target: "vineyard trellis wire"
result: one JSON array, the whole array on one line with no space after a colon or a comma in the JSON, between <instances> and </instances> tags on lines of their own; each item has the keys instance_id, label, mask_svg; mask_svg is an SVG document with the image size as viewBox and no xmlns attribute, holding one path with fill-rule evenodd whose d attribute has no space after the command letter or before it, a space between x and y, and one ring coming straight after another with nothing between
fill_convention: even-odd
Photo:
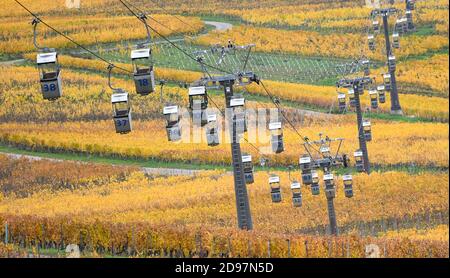
<instances>
[{"instance_id":1,"label":"vineyard trellis wire","mask_svg":"<svg viewBox=\"0 0 450 278\"><path fill-rule=\"evenodd\" d=\"M236 235L217 235L198 232L191 233L185 236L183 244L176 244L166 245L164 239L157 236L160 231L146 228L138 224L118 224L110 226L105 230L100 229L107 235L107 241L99 239L99 234L88 226L80 225L74 229L73 223L61 223L53 228L45 221L34 223L39 234L32 234L25 232L16 223L0 222L0 236L4 244L12 244L21 249L25 257L48 257L47 250L56 250L56 256L62 257L67 244L77 244L84 256L125 256L148 257L189 258L207 257L212 258L226 258L238 256L251 257L302 257L306 258L327 257L339 257L343 258L358 257L365 257L364 250L366 245L376 243L382 251L381 257L443 257L448 256L448 246L442 246L443 243L428 241L417 241L418 246L406 248L399 248L406 240L399 240L380 237L378 235L391 231L398 231L411 228L418 230L432 229L441 225L448 225L448 212L434 211L419 215L406 216L402 218L381 219L370 223L359 222L344 228L351 229L354 233L356 228L357 235L330 238L325 235L325 227L318 227L299 237L295 235L282 237L254 238L250 236L240 237ZM119 234L124 234L124 237L115 237Z\"/></svg>"}]
</instances>

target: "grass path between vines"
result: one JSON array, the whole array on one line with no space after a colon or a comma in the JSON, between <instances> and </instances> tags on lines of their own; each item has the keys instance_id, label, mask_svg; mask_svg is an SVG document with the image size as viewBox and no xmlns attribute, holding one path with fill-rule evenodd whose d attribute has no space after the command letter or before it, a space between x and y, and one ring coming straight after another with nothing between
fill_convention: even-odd
<instances>
[{"instance_id":1,"label":"grass path between vines","mask_svg":"<svg viewBox=\"0 0 450 278\"><path fill-rule=\"evenodd\" d=\"M53 153L49 152L24 150L19 148L0 144L0 154L15 158L27 158L33 160L47 159L53 161L59 162L66 161L73 161L85 163L97 163L114 165L119 166L135 166L139 167L146 173L160 175L183 175L191 176L200 171L209 170L221 170L226 171L231 174L232 166L210 164L186 163L174 161L167 162L156 159L144 159L122 158L103 157L96 155L88 154L90 155L70 153ZM396 171L407 172L413 174L424 172L449 172L448 167L442 168L437 167L399 166L382 166L372 165L372 171L386 172L389 171ZM255 165L255 171L288 171L287 167L279 167L263 168ZM344 174L349 172L354 173L358 172L353 168L339 170L337 174Z\"/></svg>"}]
</instances>

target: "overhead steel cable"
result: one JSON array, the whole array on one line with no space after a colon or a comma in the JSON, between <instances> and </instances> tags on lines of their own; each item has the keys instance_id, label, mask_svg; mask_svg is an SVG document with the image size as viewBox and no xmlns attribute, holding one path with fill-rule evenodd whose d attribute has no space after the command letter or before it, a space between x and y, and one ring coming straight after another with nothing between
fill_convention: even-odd
<instances>
[{"instance_id":1,"label":"overhead steel cable","mask_svg":"<svg viewBox=\"0 0 450 278\"><path fill-rule=\"evenodd\" d=\"M192 25L187 22L183 20L179 17L173 14L169 13L170 12L166 9L160 4L154 0L149 0L152 2L164 11L171 16L175 18L184 24L188 25L189 27L194 28Z\"/></svg>"},{"instance_id":2,"label":"overhead steel cable","mask_svg":"<svg viewBox=\"0 0 450 278\"><path fill-rule=\"evenodd\" d=\"M285 120L290 126L295 133L300 137L300 139L306 143L308 143L310 142L306 139L307 137L302 136L298 130L293 124L287 117L284 113L281 106L280 106L279 102L275 101L275 99L271 93L269 91L262 80L260 80L260 84L269 98L279 110L281 114ZM316 151L320 154L320 151L314 148L312 149Z\"/></svg>"},{"instance_id":3,"label":"overhead steel cable","mask_svg":"<svg viewBox=\"0 0 450 278\"><path fill-rule=\"evenodd\" d=\"M147 23L143 22L146 26L154 32L160 37L166 41L178 50L197 63L197 59L189 53L174 43L169 39L165 36L163 35L154 28ZM214 69L220 72L228 74L234 74L221 68L205 63L202 63L206 66L212 69ZM131 9L129 5L126 4L124 0L119 0L137 19L142 21L137 13Z\"/></svg>"},{"instance_id":4,"label":"overhead steel cable","mask_svg":"<svg viewBox=\"0 0 450 278\"><path fill-rule=\"evenodd\" d=\"M146 16L150 19L152 20L163 27L173 32L175 32L175 30L171 29L171 28L155 19L151 16L149 15L132 3L130 2L126 2L135 9L139 11L142 14Z\"/></svg>"},{"instance_id":5,"label":"overhead steel cable","mask_svg":"<svg viewBox=\"0 0 450 278\"><path fill-rule=\"evenodd\" d=\"M84 50L97 58L101 60L109 65L128 73L132 73L132 72L124 68L115 65L106 59L77 42L73 39L63 33L44 21L37 15L30 10L20 2L17 0L13 0L19 5L37 20L58 34Z\"/></svg>"},{"instance_id":6,"label":"overhead steel cable","mask_svg":"<svg viewBox=\"0 0 450 278\"><path fill-rule=\"evenodd\" d=\"M295 132L303 141L307 143L308 142L298 131L292 123L285 115L280 107L279 103L275 102L273 97L261 81L261 84L264 89L266 93L272 101L280 111L284 119L285 119ZM175 44L166 37L158 32L154 28L150 26L145 22L144 23L159 36L165 40L177 49L186 55L186 56L195 61L198 62L198 60L193 56ZM119 0L129 11L131 13L138 19L142 21L137 13L130 8L131 5L126 4L124 0ZM229 74L233 74L233 73L214 66L210 65L206 63L202 62L202 64L208 67L219 71L225 73ZM319 154L321 152L317 150L316 150ZM254 145L253 147L257 149ZM135 9L139 10L138 8Z\"/></svg>"},{"instance_id":7,"label":"overhead steel cable","mask_svg":"<svg viewBox=\"0 0 450 278\"><path fill-rule=\"evenodd\" d=\"M253 143L249 142L249 140L247 138L243 137L244 140L258 152L261 156L261 157L265 157L264 156L263 152L262 154L258 147L256 147ZM224 113L219 107L208 94L207 96L208 98L218 110L220 112L221 116L225 118L225 114Z\"/></svg>"}]
</instances>

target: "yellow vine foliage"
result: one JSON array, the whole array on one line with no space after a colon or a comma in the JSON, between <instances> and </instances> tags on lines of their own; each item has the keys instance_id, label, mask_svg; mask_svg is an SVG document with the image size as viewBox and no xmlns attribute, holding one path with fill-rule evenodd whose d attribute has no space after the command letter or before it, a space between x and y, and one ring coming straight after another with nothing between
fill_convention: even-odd
<instances>
[{"instance_id":1,"label":"yellow vine foliage","mask_svg":"<svg viewBox=\"0 0 450 278\"><path fill-rule=\"evenodd\" d=\"M309 56L349 58L355 56L355 50L364 50L368 57L374 60L384 60L383 54L378 51L374 52L366 51L367 47L367 37L359 34L321 34L317 32L297 30L282 30L271 28L240 26L226 31L212 31L207 35L196 38L195 42L204 45L222 44L229 39L239 45L243 45L255 42L257 51L268 52L281 52ZM429 51L436 51L448 46L448 37L439 35L423 36L416 36L413 35L402 38L402 47L396 53L396 57L401 58L413 55L418 55L423 54ZM384 38L377 36L378 44L382 44Z\"/></svg>"},{"instance_id":2,"label":"yellow vine foliage","mask_svg":"<svg viewBox=\"0 0 450 278\"><path fill-rule=\"evenodd\" d=\"M310 85L275 81L263 81L273 95L285 100L296 102L302 104L312 105L325 108L329 108L337 105L337 95L335 87ZM424 118L442 120L448 120L448 99L436 97L432 97L408 94L401 94L400 99L403 110L406 115L411 115ZM418 68L415 76L419 75L418 83L429 85L430 83L442 85L432 85L436 90L442 86L445 86L445 73L438 67L445 66L444 57L432 59L434 62L427 66L430 70L428 71L422 71ZM179 70L167 68L156 68L156 78L161 79L190 83L201 77L201 73L197 72ZM78 58L62 55L60 59L63 66L78 69L88 69L104 71L106 65L100 61L87 59ZM9 77L11 81L7 81L7 79L0 79L0 82L10 82L17 84L14 80L21 82L28 80L28 84L32 84L30 78L37 81L37 72L33 73L31 68L27 68L29 73L27 79L23 76L16 76L16 67L4 67L4 77ZM255 85L250 85L247 90L253 94L267 96L262 87ZM409 82L412 78L412 72L403 71L404 67L402 66L400 74L401 78L405 77L404 81ZM385 112L391 111L389 105L380 105L380 111ZM370 100L362 96L362 104L367 107L370 106ZM117 63L117 65L127 69L131 69L130 64ZM34 54L27 54L25 58L34 59ZM389 94L387 94L387 103L389 103ZM17 72L24 71L20 67ZM420 78L423 74L425 78ZM132 91L132 87L128 87ZM416 62L420 64L424 63Z\"/></svg>"},{"instance_id":3,"label":"yellow vine foliage","mask_svg":"<svg viewBox=\"0 0 450 278\"><path fill-rule=\"evenodd\" d=\"M126 158L156 159L162 161L174 161L188 163L221 164L227 164L231 161L229 147L226 143L213 148L207 146L204 131L200 134L200 143L168 143L165 131L165 122L162 120L134 121L135 129L130 135L116 135L112 120L89 122L80 121L76 122L32 123L0 123L0 140L5 144L10 144L23 148L56 152L68 152L83 153ZM373 141L368 144L369 152L372 163L379 165L448 167L449 162L448 155L449 148L447 124L422 123L395 123L372 121L373 127ZM324 132L331 137L341 137L347 139L341 150L351 155L358 147L357 129L349 117L345 123L331 121L323 123L312 124L306 127L298 126L301 134L310 138L316 138L318 130ZM282 155L269 155L273 165L289 165L300 157L298 137L286 126L284 131L286 150ZM255 145L260 148L265 153L270 145L268 136L259 137ZM259 154L243 142L243 147L255 156L255 161L259 158ZM182 134L186 140L193 139L186 126Z\"/></svg>"},{"instance_id":4,"label":"yellow vine foliage","mask_svg":"<svg viewBox=\"0 0 450 278\"><path fill-rule=\"evenodd\" d=\"M380 234L380 236L394 238L403 238L416 239L420 240L423 239L427 239L439 241L449 241L449 225L439 225L437 227L425 230L407 229L399 231L389 231L385 233Z\"/></svg>"},{"instance_id":5,"label":"yellow vine foliage","mask_svg":"<svg viewBox=\"0 0 450 278\"><path fill-rule=\"evenodd\" d=\"M199 244L210 251L225 251L227 238L232 243L232 256L267 256L267 240L271 239L271 254L275 257L287 257L286 238L292 239L292 256L305 258L304 241L309 241L309 257L327 257L328 237L308 237L298 235L299 229L327 224L326 200L320 196L313 196L304 188L304 207L293 209L287 173L281 173L283 201L277 204L270 203L270 190L267 184L268 173L257 172L255 184L248 187L254 222L254 232L237 232L234 228L236 224L233 179L232 175L217 171L206 171L194 177L157 177L149 179L143 173L135 172L122 181L94 187L52 192L41 191L25 198L8 198L0 203L0 222L7 222L16 235L26 235L27 239L59 241L63 237L65 242L78 242L81 233L92 246L110 247L113 242L117 249L131 243L136 249L155 248L181 249L186 252L197 249ZM397 172L355 175L355 198L349 199L344 198L342 182L338 182L336 206L340 226L360 221L371 221L448 209L448 173L426 173L415 175ZM356 236L344 236L332 244L349 241L354 252L368 240L387 245L389 256L426 256L421 248L433 248L434 256L444 256L437 242L425 241L407 241L387 238L363 239ZM404 247L412 244L413 250L396 251L391 244ZM364 255L359 253L351 253L356 257ZM448 245L448 240L440 243Z\"/></svg>"},{"instance_id":6,"label":"yellow vine foliage","mask_svg":"<svg viewBox=\"0 0 450 278\"><path fill-rule=\"evenodd\" d=\"M146 35L145 28L141 22L132 16L119 16L90 15L78 17L74 16L64 17L52 17L45 22L67 35L79 43L85 46L90 45L96 45L100 43L119 42L130 40L146 39ZM0 21L0 36L2 39L0 42L0 51L3 53L20 53L33 51L35 48L32 42L33 34L32 28L30 24L22 18ZM199 18L184 17L183 20L189 23L188 25L168 15L158 14L151 16L169 28L166 28L161 25L149 23L154 29L164 36L180 34L196 33L202 29L204 25ZM38 43L41 45L54 48L76 48L74 44L45 26L39 26L38 35Z\"/></svg>"},{"instance_id":7,"label":"yellow vine foliage","mask_svg":"<svg viewBox=\"0 0 450 278\"><path fill-rule=\"evenodd\" d=\"M34 67L25 67L0 67L4 70L0 78L0 100L3 109L0 109L0 118L5 121L74 121L79 120L88 121L102 119L110 119L112 114L110 99L112 92L107 85L107 77L96 74L77 73L63 68L62 75L64 85L63 90L64 97L54 102L44 101L40 92L39 77L38 72ZM134 83L123 79L113 78L113 83L129 92L135 115L146 119L161 115L161 106L158 92L143 98L131 92L135 92ZM166 86L164 92L164 99L172 100L183 105L187 104L187 92L177 87ZM88 64L92 62L98 70L104 70L105 64L94 60L81 60Z\"/></svg>"},{"instance_id":8,"label":"yellow vine foliage","mask_svg":"<svg viewBox=\"0 0 450 278\"><path fill-rule=\"evenodd\" d=\"M416 60L399 63L396 73L396 77L400 88L405 87L404 91L413 91L416 87L417 93L428 90L423 90L423 87L434 92L443 97L448 98L449 94L449 58L448 54L440 54L442 55L437 55L425 60ZM373 74L380 76L384 73L380 70L374 70Z\"/></svg>"},{"instance_id":9,"label":"yellow vine foliage","mask_svg":"<svg viewBox=\"0 0 450 278\"><path fill-rule=\"evenodd\" d=\"M219 12L238 17L240 17L247 22L254 24L262 24L278 26L285 26L315 28L330 28L335 29L342 28L348 30L359 30L366 29L369 24L369 16L372 9L349 3L340 3L328 2L316 4L300 3L297 5L278 5L270 7L246 9L244 13L240 9L223 10ZM434 0L418 2L414 15L416 22L423 25L436 23L448 26L449 19L448 14L448 0ZM404 9L404 3L395 5L395 8ZM441 33L445 33L440 30L436 30Z\"/></svg>"},{"instance_id":10,"label":"yellow vine foliage","mask_svg":"<svg viewBox=\"0 0 450 278\"><path fill-rule=\"evenodd\" d=\"M321 107L329 108L337 105L337 97L336 88L328 86L319 86L273 81L264 81L265 85L273 95L285 100L306 104L312 104ZM424 118L442 120L448 120L449 114L449 102L446 98L422 96L409 94L400 94L400 101L403 110L406 115L412 115ZM265 91L260 87L256 85L251 85L247 88L249 92L259 95L267 96ZM379 109L384 112L390 112L390 102L389 93L386 96L386 105L381 104ZM368 97L362 96L361 101L364 107L370 107L370 101Z\"/></svg>"}]
</instances>

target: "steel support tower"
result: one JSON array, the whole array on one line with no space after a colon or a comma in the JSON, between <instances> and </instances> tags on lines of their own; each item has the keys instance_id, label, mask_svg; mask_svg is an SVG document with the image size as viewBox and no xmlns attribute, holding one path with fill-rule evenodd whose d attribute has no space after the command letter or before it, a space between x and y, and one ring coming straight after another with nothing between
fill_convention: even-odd
<instances>
[{"instance_id":1,"label":"steel support tower","mask_svg":"<svg viewBox=\"0 0 450 278\"><path fill-rule=\"evenodd\" d=\"M386 61L389 61L389 56L393 54L390 40L389 25L388 20L389 16L398 12L398 10L394 8L387 8L385 9L376 9L372 11L372 17L381 16L383 20L383 25L385 40L386 53L387 59ZM391 114L399 115L403 115L402 109L400 104L397 85L395 68L393 69L389 68L389 72L391 76L391 87L390 91L391 105Z\"/></svg>"}]
</instances>

